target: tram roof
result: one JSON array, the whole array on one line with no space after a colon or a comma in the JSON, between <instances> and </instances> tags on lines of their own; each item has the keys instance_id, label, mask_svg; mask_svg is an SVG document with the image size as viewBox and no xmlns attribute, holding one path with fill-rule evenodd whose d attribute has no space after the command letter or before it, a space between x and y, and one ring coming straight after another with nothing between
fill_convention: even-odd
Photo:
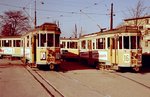
<instances>
[{"instance_id":1,"label":"tram roof","mask_svg":"<svg viewBox=\"0 0 150 97\"><path fill-rule=\"evenodd\" d=\"M64 37L60 37L61 40L78 40L78 38L74 38L70 37L71 38Z\"/></svg>"},{"instance_id":2,"label":"tram roof","mask_svg":"<svg viewBox=\"0 0 150 97\"><path fill-rule=\"evenodd\" d=\"M16 35L18 36L0 36L0 38L21 38L21 35Z\"/></svg>"},{"instance_id":3,"label":"tram roof","mask_svg":"<svg viewBox=\"0 0 150 97\"><path fill-rule=\"evenodd\" d=\"M36 27L36 28L31 30L26 33L27 34L31 32L40 31L54 31L56 33L60 34L61 32L60 28L54 23L45 23L41 25Z\"/></svg>"},{"instance_id":4,"label":"tram roof","mask_svg":"<svg viewBox=\"0 0 150 97\"><path fill-rule=\"evenodd\" d=\"M137 26L121 26L123 27L116 28L112 30L108 30L101 32L96 32L88 34L86 34L80 37L92 36L103 35L109 34L122 33L140 33L140 31L139 31Z\"/></svg>"},{"instance_id":5,"label":"tram roof","mask_svg":"<svg viewBox=\"0 0 150 97\"><path fill-rule=\"evenodd\" d=\"M135 20L143 19L150 18L150 14L149 16L145 16L141 17L133 18L124 19L124 21L128 21Z\"/></svg>"}]
</instances>

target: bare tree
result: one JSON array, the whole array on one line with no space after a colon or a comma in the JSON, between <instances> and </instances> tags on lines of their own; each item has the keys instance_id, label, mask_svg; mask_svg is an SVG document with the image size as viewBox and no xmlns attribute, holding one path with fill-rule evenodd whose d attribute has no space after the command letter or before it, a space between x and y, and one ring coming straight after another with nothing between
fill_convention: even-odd
<instances>
[{"instance_id":1,"label":"bare tree","mask_svg":"<svg viewBox=\"0 0 150 97\"><path fill-rule=\"evenodd\" d=\"M0 23L1 31L1 35L7 36L11 36L20 35L25 32L29 30L30 28L31 30L31 26L29 25L29 21L28 17L24 15L22 11L7 11L6 13L5 11L3 15L0 15L0 19L1 25Z\"/></svg>"},{"instance_id":2,"label":"bare tree","mask_svg":"<svg viewBox=\"0 0 150 97\"><path fill-rule=\"evenodd\" d=\"M141 0L139 0L134 8L129 9L130 17L132 18L136 18L141 17L147 15L146 8L148 7L144 7L144 2Z\"/></svg>"}]
</instances>

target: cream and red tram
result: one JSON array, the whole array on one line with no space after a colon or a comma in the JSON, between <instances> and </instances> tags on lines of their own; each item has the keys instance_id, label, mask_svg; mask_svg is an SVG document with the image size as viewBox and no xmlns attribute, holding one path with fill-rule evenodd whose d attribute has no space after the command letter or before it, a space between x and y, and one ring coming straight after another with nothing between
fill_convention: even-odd
<instances>
[{"instance_id":1,"label":"cream and red tram","mask_svg":"<svg viewBox=\"0 0 150 97\"><path fill-rule=\"evenodd\" d=\"M108 68L118 69L121 67L131 67L136 71L137 71L140 69L138 68L142 66L142 51L140 45L140 33L137 29L136 27L130 27L124 26L126 27L119 28L115 30L111 31L100 32L86 35L82 36L79 40L80 50L80 58L84 63L96 65L95 66L100 69L103 68Z\"/></svg>"},{"instance_id":2,"label":"cream and red tram","mask_svg":"<svg viewBox=\"0 0 150 97\"><path fill-rule=\"evenodd\" d=\"M0 56L3 57L15 58L19 58L23 57L23 39L22 41L21 36L1 36L0 39Z\"/></svg>"},{"instance_id":3,"label":"cream and red tram","mask_svg":"<svg viewBox=\"0 0 150 97\"><path fill-rule=\"evenodd\" d=\"M44 65L49 65L50 69L54 69L55 66L60 64L60 36L61 32L59 28L58 28L56 24L48 23L46 23L38 27L32 31L28 32L27 34L22 37L24 41L24 49L23 54L24 52L24 58L26 61L27 62L31 64L36 64L37 66Z\"/></svg>"}]
</instances>

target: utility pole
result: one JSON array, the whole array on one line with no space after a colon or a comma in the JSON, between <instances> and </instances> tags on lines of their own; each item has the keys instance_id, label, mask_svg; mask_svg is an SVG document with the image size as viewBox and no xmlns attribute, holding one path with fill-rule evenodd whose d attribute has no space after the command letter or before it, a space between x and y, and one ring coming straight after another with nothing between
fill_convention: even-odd
<instances>
[{"instance_id":1,"label":"utility pole","mask_svg":"<svg viewBox=\"0 0 150 97\"><path fill-rule=\"evenodd\" d=\"M35 10L34 14L35 12L34 23L34 28L36 28L37 24L37 18L36 13L37 15L36 10L36 0L35 1Z\"/></svg>"},{"instance_id":2,"label":"utility pole","mask_svg":"<svg viewBox=\"0 0 150 97\"><path fill-rule=\"evenodd\" d=\"M113 3L111 3L111 7L110 20L110 30L113 30L113 18L114 14L113 13Z\"/></svg>"}]
</instances>

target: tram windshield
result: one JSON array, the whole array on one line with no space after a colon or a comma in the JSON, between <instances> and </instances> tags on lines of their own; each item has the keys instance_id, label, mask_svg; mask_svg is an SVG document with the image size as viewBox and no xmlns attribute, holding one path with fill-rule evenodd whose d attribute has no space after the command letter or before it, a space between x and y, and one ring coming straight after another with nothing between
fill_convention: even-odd
<instances>
[{"instance_id":1,"label":"tram windshield","mask_svg":"<svg viewBox=\"0 0 150 97\"><path fill-rule=\"evenodd\" d=\"M48 33L46 36L46 33L41 33L43 34L38 35L38 47L40 43L40 47L59 47L59 42L60 40L59 39L60 35L58 34L54 34ZM39 37L40 37L40 38L39 39Z\"/></svg>"},{"instance_id":2,"label":"tram windshield","mask_svg":"<svg viewBox=\"0 0 150 97\"><path fill-rule=\"evenodd\" d=\"M123 48L126 49L138 49L140 46L140 37L138 36L123 36Z\"/></svg>"}]
</instances>

